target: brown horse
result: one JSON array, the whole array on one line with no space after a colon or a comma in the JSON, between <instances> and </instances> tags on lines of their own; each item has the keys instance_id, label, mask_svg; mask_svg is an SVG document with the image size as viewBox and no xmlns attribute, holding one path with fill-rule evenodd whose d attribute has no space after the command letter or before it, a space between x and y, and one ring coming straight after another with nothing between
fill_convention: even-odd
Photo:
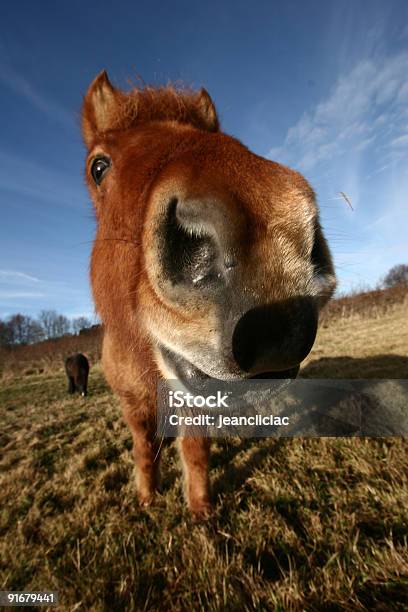
<instances>
[{"instance_id":1,"label":"brown horse","mask_svg":"<svg viewBox=\"0 0 408 612\"><path fill-rule=\"evenodd\" d=\"M78 391L84 398L87 394L87 390L89 370L89 363L85 355L80 353L67 357L65 361L65 369L68 380L68 393L72 394Z\"/></svg>"},{"instance_id":2,"label":"brown horse","mask_svg":"<svg viewBox=\"0 0 408 612\"><path fill-rule=\"evenodd\" d=\"M137 468L137 486L140 503L149 504L157 486L156 387L157 377L187 379L194 376L233 379L256 377L294 377L315 340L319 310L335 289L335 278L330 254L319 222L314 193L307 181L298 172L253 154L237 140L221 132L214 104L206 91L178 91L171 87L137 89L127 94L113 87L104 71L92 82L84 101L82 118L83 134L87 150L86 175L97 218L98 228L91 259L91 280L96 307L104 324L103 365L108 381L118 395L133 438L133 450ZM184 469L187 501L192 512L201 516L210 510L208 469L209 441L203 438L181 438L179 446Z\"/></svg>"}]
</instances>

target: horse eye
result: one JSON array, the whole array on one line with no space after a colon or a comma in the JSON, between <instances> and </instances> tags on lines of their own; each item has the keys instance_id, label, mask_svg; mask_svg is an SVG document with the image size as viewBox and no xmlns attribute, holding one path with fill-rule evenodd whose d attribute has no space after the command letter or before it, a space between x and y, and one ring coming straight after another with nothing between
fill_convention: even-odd
<instances>
[{"instance_id":1,"label":"horse eye","mask_svg":"<svg viewBox=\"0 0 408 612\"><path fill-rule=\"evenodd\" d=\"M99 157L94 160L91 167L91 173L94 180L97 185L99 185L107 171L111 165L111 161L108 157L104 156L103 157Z\"/></svg>"}]
</instances>

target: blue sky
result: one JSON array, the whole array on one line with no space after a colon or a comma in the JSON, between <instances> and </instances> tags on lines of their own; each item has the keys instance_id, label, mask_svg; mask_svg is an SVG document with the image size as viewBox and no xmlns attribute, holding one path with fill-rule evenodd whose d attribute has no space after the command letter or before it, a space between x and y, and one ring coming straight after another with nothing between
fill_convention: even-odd
<instances>
[{"instance_id":1,"label":"blue sky","mask_svg":"<svg viewBox=\"0 0 408 612\"><path fill-rule=\"evenodd\" d=\"M224 131L235 136L259 154L300 169L312 183L320 202L323 223L333 251L341 290L364 285L374 285L393 264L408 263L408 4L405 0L245 1L213 1L85 2L76 0L2 3L0 6L0 318L18 311L35 316L41 309L53 308L69 316L94 314L88 283L88 260L95 228L92 210L83 177L84 150L78 126L82 96L96 73L106 67L114 84L126 88L129 80L139 75L148 83L161 84L173 80L207 88L216 103ZM353 212L338 192L345 192L353 203Z\"/></svg>"}]
</instances>

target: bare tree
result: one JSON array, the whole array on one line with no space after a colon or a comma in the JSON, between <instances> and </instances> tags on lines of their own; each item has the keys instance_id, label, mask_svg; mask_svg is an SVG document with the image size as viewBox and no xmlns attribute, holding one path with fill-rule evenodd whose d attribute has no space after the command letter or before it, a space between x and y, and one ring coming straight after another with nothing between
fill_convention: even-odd
<instances>
[{"instance_id":1,"label":"bare tree","mask_svg":"<svg viewBox=\"0 0 408 612\"><path fill-rule=\"evenodd\" d=\"M11 340L10 327L8 323L6 321L0 320L0 346L5 346L11 344Z\"/></svg>"},{"instance_id":2,"label":"bare tree","mask_svg":"<svg viewBox=\"0 0 408 612\"><path fill-rule=\"evenodd\" d=\"M92 322L86 317L81 316L83 317L78 317L73 319L72 322L72 329L75 334L79 334L82 329L90 328L92 326Z\"/></svg>"},{"instance_id":3,"label":"bare tree","mask_svg":"<svg viewBox=\"0 0 408 612\"><path fill-rule=\"evenodd\" d=\"M17 314L10 316L7 322L9 327L9 332L12 344L25 344L25 316L21 314Z\"/></svg>"},{"instance_id":4,"label":"bare tree","mask_svg":"<svg viewBox=\"0 0 408 612\"><path fill-rule=\"evenodd\" d=\"M71 325L70 321L66 316L59 314L54 310L42 310L39 315L39 320L44 333L44 335L47 339L60 337L69 333L71 329Z\"/></svg>"},{"instance_id":5,"label":"bare tree","mask_svg":"<svg viewBox=\"0 0 408 612\"><path fill-rule=\"evenodd\" d=\"M58 315L55 321L54 328L54 333L53 337L60 337L70 333L71 327L71 323L69 319L65 316L63 315Z\"/></svg>"},{"instance_id":6,"label":"bare tree","mask_svg":"<svg viewBox=\"0 0 408 612\"><path fill-rule=\"evenodd\" d=\"M40 324L37 320L29 318L27 325L27 332L26 330L27 343L32 344L30 343L38 342L44 339L44 334Z\"/></svg>"},{"instance_id":7,"label":"bare tree","mask_svg":"<svg viewBox=\"0 0 408 612\"><path fill-rule=\"evenodd\" d=\"M397 285L404 284L408 284L408 265L404 264L401 264L393 266L385 276L382 283L385 288L393 287Z\"/></svg>"},{"instance_id":8,"label":"bare tree","mask_svg":"<svg viewBox=\"0 0 408 612\"><path fill-rule=\"evenodd\" d=\"M8 332L11 344L28 344L42 340L44 336L42 327L39 322L28 316L19 313L11 316L7 321Z\"/></svg>"},{"instance_id":9,"label":"bare tree","mask_svg":"<svg viewBox=\"0 0 408 612\"><path fill-rule=\"evenodd\" d=\"M54 337L54 333L56 329L56 325L55 322L58 317L58 313L54 310L42 310L40 313L38 318L43 330L45 338L48 339Z\"/></svg>"}]
</instances>

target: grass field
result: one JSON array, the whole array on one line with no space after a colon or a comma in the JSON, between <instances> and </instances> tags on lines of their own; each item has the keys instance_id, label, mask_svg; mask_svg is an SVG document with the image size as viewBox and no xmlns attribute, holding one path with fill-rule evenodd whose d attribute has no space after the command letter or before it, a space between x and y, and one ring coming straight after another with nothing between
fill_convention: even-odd
<instances>
[{"instance_id":1,"label":"grass field","mask_svg":"<svg viewBox=\"0 0 408 612\"><path fill-rule=\"evenodd\" d=\"M163 487L155 505L142 510L135 499L130 435L120 416L119 405L106 386L99 365L91 370L89 398L68 397L62 370L11 377L0 382L1 451L0 590L58 590L62 610L408 610L408 530L407 441L403 439L297 439L230 440L214 442L211 464L215 516L206 524L193 524L184 506L177 453L172 445L164 449L162 465ZM401 304L379 317L353 316L324 324L302 374L314 377L381 377L408 378L408 329L406 323L406 305Z\"/></svg>"}]
</instances>

